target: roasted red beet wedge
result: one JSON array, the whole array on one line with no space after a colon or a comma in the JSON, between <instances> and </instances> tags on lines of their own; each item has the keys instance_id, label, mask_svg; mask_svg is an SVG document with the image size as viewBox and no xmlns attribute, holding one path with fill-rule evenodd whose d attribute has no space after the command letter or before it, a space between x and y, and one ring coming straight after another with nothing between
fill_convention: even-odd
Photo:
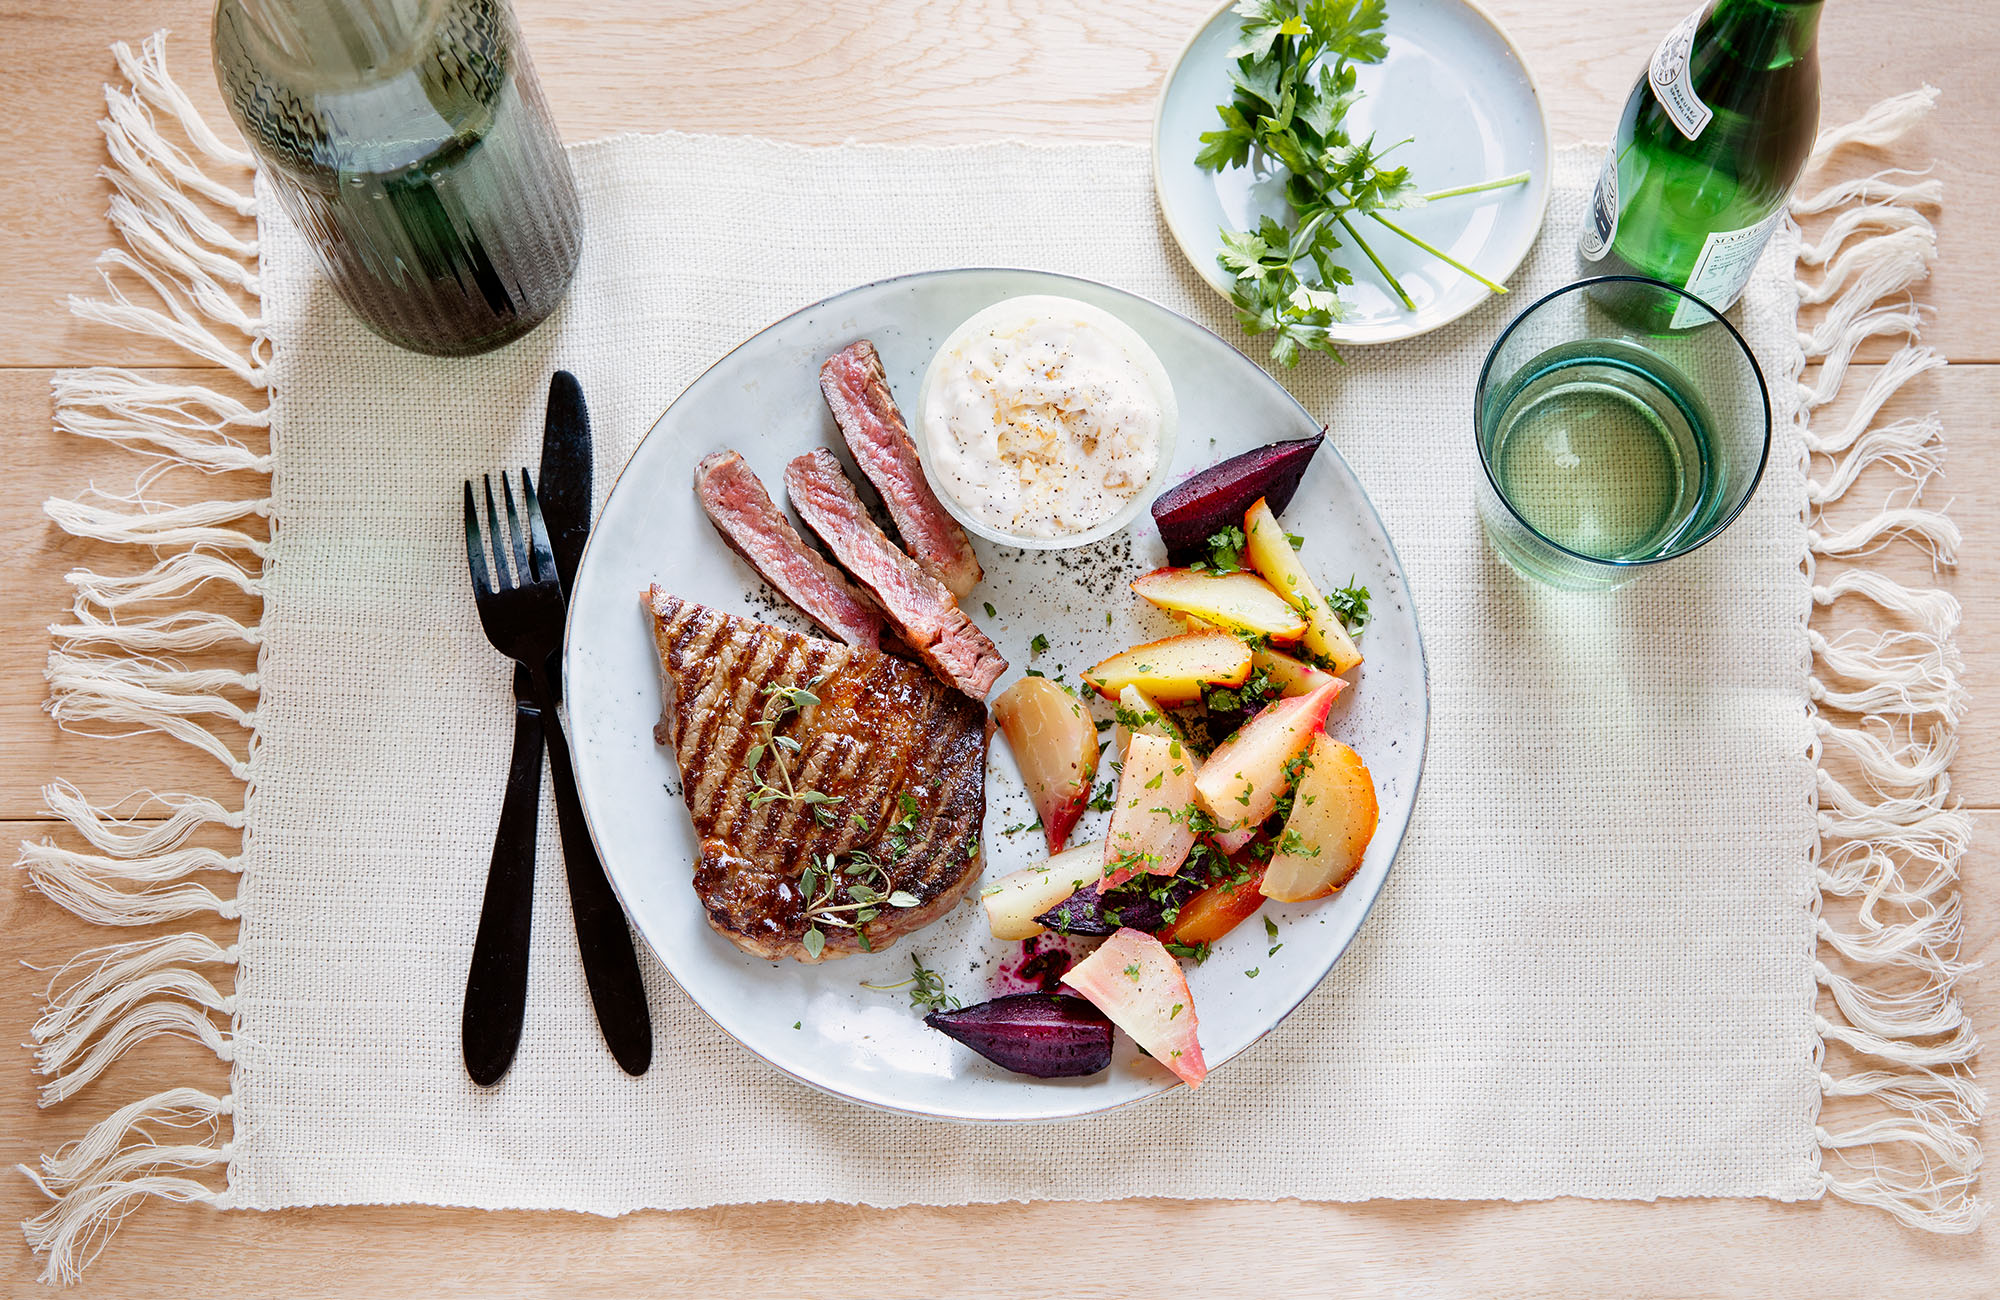
<instances>
[{"instance_id":1,"label":"roasted red beet wedge","mask_svg":"<svg viewBox=\"0 0 2000 1300\"><path fill-rule=\"evenodd\" d=\"M1272 511L1280 514L1290 502L1308 465L1326 436L1324 430L1309 438L1273 443L1232 457L1195 474L1161 494L1150 507L1172 564L1184 565L1207 557L1207 539L1228 526L1241 527L1246 510L1261 496L1267 500Z\"/></svg>"},{"instance_id":2,"label":"roasted red beet wedge","mask_svg":"<svg viewBox=\"0 0 2000 1300\"><path fill-rule=\"evenodd\" d=\"M1123 926L1154 933L1166 925L1166 912L1181 905L1204 889L1201 882L1186 876L1174 876L1157 899L1151 894L1164 883L1157 879L1141 876L1130 885L1112 891L1108 900L1095 883L1087 885L1034 920L1051 931L1089 937L1109 936Z\"/></svg>"},{"instance_id":3,"label":"roasted red beet wedge","mask_svg":"<svg viewBox=\"0 0 2000 1300\"><path fill-rule=\"evenodd\" d=\"M925 1017L926 1023L1006 1069L1039 1078L1078 1077L1104 1070L1111 1062L1113 1029L1110 1019L1089 1002L1074 996L1040 993L1008 995L958 1010L933 1012Z\"/></svg>"}]
</instances>

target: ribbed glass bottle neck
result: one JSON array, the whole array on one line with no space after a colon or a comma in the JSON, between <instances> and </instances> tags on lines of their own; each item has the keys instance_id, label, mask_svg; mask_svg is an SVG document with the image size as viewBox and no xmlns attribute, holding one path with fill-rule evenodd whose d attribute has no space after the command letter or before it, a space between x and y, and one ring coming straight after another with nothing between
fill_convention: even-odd
<instances>
[{"instance_id":1,"label":"ribbed glass bottle neck","mask_svg":"<svg viewBox=\"0 0 2000 1300\"><path fill-rule=\"evenodd\" d=\"M1824 0L1717 0L1706 25L1714 40L1724 48L1737 66L1769 70L1781 69L1816 58L1817 28Z\"/></svg>"}]
</instances>

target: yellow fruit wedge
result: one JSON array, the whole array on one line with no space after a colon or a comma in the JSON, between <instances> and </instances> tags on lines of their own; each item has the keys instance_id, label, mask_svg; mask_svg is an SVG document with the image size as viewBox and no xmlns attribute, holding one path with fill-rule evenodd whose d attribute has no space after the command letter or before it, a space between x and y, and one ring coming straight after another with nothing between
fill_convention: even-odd
<instances>
[{"instance_id":1,"label":"yellow fruit wedge","mask_svg":"<svg viewBox=\"0 0 2000 1300\"><path fill-rule=\"evenodd\" d=\"M1257 574L1242 572L1216 574L1185 568L1161 568L1132 581L1131 590L1157 607L1222 629L1246 633L1280 643L1293 643L1307 632L1307 622L1293 606Z\"/></svg>"},{"instance_id":2,"label":"yellow fruit wedge","mask_svg":"<svg viewBox=\"0 0 2000 1300\"><path fill-rule=\"evenodd\" d=\"M1344 672L1362 662L1362 656L1304 568L1265 499L1259 498L1245 514L1245 557L1270 586L1303 616L1307 625L1300 643L1312 654L1331 663L1334 672Z\"/></svg>"},{"instance_id":3,"label":"yellow fruit wedge","mask_svg":"<svg viewBox=\"0 0 2000 1300\"><path fill-rule=\"evenodd\" d=\"M1314 737L1311 766L1300 780L1290 814L1259 888L1264 895L1285 902L1322 898L1340 888L1360 866L1379 819L1378 804L1370 773L1355 750L1322 734Z\"/></svg>"},{"instance_id":4,"label":"yellow fruit wedge","mask_svg":"<svg viewBox=\"0 0 2000 1300\"><path fill-rule=\"evenodd\" d=\"M1176 707L1200 700L1203 685L1240 686L1251 673L1252 650L1233 634L1216 630L1196 631L1135 647L1110 657L1083 673L1085 682L1107 699L1117 700L1125 686L1137 686L1151 699L1164 707Z\"/></svg>"}]
</instances>

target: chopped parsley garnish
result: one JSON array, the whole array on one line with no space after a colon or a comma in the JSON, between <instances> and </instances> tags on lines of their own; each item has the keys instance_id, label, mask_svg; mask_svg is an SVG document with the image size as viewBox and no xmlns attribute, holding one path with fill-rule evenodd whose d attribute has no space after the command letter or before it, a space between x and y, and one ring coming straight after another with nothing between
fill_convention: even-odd
<instances>
[{"instance_id":1,"label":"chopped parsley garnish","mask_svg":"<svg viewBox=\"0 0 2000 1300\"><path fill-rule=\"evenodd\" d=\"M1339 619L1350 636L1358 636L1364 629L1370 617L1368 587L1356 584L1351 576L1349 585L1327 593L1326 598L1330 611Z\"/></svg>"},{"instance_id":2,"label":"chopped parsley garnish","mask_svg":"<svg viewBox=\"0 0 2000 1300\"><path fill-rule=\"evenodd\" d=\"M1247 712L1256 709L1281 694L1282 688L1263 667L1254 670L1241 686L1233 688L1210 687L1204 690L1204 702L1211 711L1225 713Z\"/></svg>"},{"instance_id":3,"label":"chopped parsley garnish","mask_svg":"<svg viewBox=\"0 0 2000 1300\"><path fill-rule=\"evenodd\" d=\"M1213 573L1218 575L1246 571L1242 553L1247 541L1241 527L1230 525L1209 537L1206 542L1208 553L1207 559L1194 562L1190 567L1194 570Z\"/></svg>"}]
</instances>

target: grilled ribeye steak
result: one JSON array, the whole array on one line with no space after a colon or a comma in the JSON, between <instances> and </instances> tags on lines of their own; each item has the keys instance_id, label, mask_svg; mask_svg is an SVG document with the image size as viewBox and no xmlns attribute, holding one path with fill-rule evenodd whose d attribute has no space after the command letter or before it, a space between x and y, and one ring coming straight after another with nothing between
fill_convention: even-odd
<instances>
[{"instance_id":1,"label":"grilled ribeye steak","mask_svg":"<svg viewBox=\"0 0 2000 1300\"><path fill-rule=\"evenodd\" d=\"M704 510L726 543L749 563L765 581L830 634L850 644L879 650L886 632L878 606L802 538L772 500L760 479L735 450L726 450L706 456L696 467L694 488Z\"/></svg>"},{"instance_id":2,"label":"grilled ribeye steak","mask_svg":"<svg viewBox=\"0 0 2000 1300\"><path fill-rule=\"evenodd\" d=\"M870 516L835 456L823 447L794 458L787 466L785 480L788 497L800 516L840 562L874 598L898 633L935 672L974 698L982 701L1008 665L989 638L965 614L947 588L921 569L885 535Z\"/></svg>"},{"instance_id":3,"label":"grilled ribeye steak","mask_svg":"<svg viewBox=\"0 0 2000 1300\"><path fill-rule=\"evenodd\" d=\"M913 438L891 392L878 352L869 340L857 341L825 361L820 370L820 389L855 462L877 490L911 558L960 600L965 599L984 575L966 534L940 503L924 475Z\"/></svg>"},{"instance_id":4,"label":"grilled ribeye steak","mask_svg":"<svg viewBox=\"0 0 2000 1300\"><path fill-rule=\"evenodd\" d=\"M798 634L687 602L656 586L645 593L662 666L665 712L657 737L674 746L700 851L692 882L713 929L753 956L809 961L863 950L854 930L823 921L824 949L817 959L807 949L809 918L800 875L826 856L877 892L902 891L917 900L914 907L885 907L864 927L869 950L879 949L949 911L980 873L987 732L986 709L907 660ZM818 699L765 728L775 687L808 689ZM786 786L785 762L793 789L818 791L832 801L815 805L767 793ZM843 905L859 900L842 887L831 901ZM864 871L868 861L878 864L888 882ZM833 915L853 920L852 907Z\"/></svg>"}]
</instances>

